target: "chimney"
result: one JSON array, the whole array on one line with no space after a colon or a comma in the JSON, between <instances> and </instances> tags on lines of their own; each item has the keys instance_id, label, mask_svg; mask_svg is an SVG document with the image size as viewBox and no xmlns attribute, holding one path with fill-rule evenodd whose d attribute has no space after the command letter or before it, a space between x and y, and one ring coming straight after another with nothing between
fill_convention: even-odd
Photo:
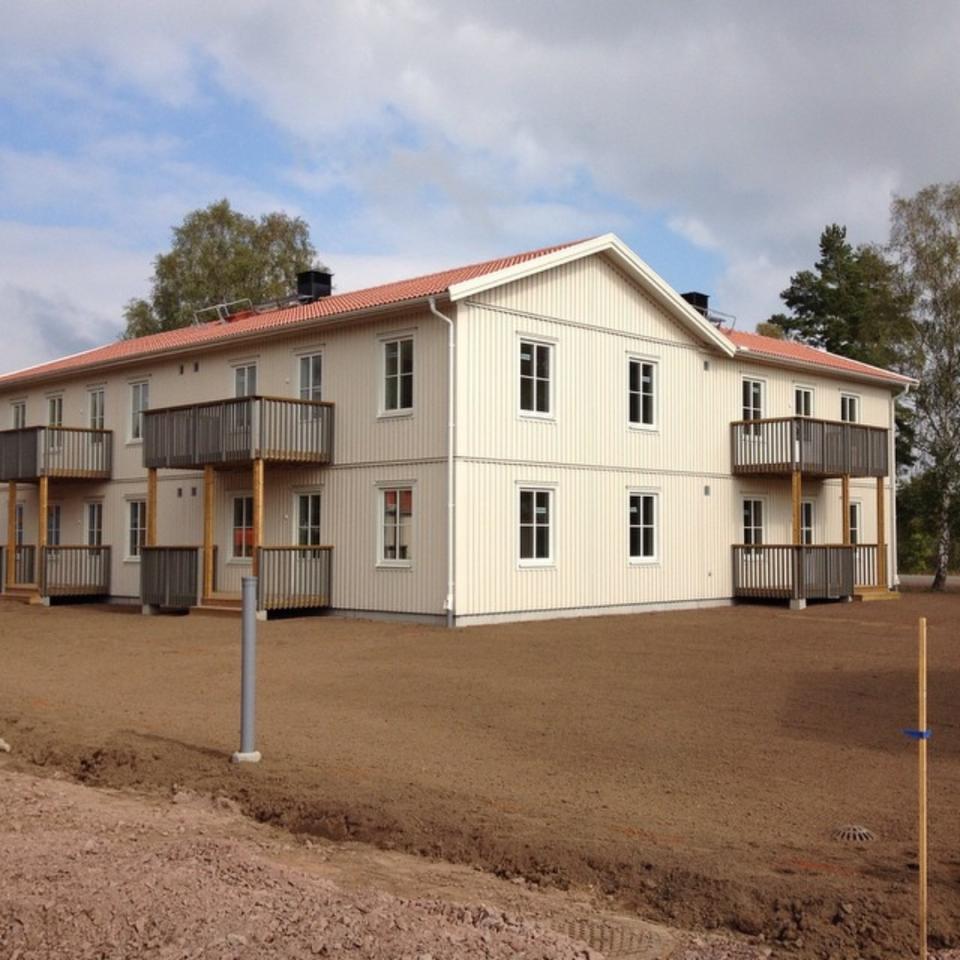
<instances>
[{"instance_id":1,"label":"chimney","mask_svg":"<svg viewBox=\"0 0 960 960\"><path fill-rule=\"evenodd\" d=\"M330 296L332 291L332 273L325 269L311 269L297 273L297 293L300 303L308 303L313 302L321 298Z\"/></svg>"},{"instance_id":2,"label":"chimney","mask_svg":"<svg viewBox=\"0 0 960 960\"><path fill-rule=\"evenodd\" d=\"M681 294L681 297L703 316L709 319L709 311L708 309L709 295L699 292L692 291Z\"/></svg>"}]
</instances>

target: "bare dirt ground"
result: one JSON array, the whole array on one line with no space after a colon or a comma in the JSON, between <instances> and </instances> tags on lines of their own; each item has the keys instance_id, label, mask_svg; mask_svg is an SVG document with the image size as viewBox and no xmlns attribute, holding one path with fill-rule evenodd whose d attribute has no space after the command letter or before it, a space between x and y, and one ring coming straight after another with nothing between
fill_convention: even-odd
<instances>
[{"instance_id":1,"label":"bare dirt ground","mask_svg":"<svg viewBox=\"0 0 960 960\"><path fill-rule=\"evenodd\" d=\"M818 606L801 613L763 607L475 628L451 633L438 628L329 619L276 621L260 626L259 747L266 757L260 767L235 768L225 761L237 744L238 621L211 617L150 618L83 607L39 609L0 604L0 732L15 748L6 765L60 769L83 782L171 795L176 789L230 798L255 819L313 838L351 839L476 867L541 888L569 889L598 908L619 909L675 927L730 932L795 957L888 958L915 955L915 745L899 732L915 723L915 617L926 614L931 628L931 947L960 944L960 708L959 597L914 593L895 603ZM878 836L872 843L851 847L831 839L836 826L862 823Z\"/></svg>"}]
</instances>

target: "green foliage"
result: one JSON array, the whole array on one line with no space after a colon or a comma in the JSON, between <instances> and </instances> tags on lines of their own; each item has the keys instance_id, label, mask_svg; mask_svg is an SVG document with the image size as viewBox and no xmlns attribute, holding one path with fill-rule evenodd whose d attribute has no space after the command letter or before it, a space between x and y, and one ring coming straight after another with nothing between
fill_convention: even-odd
<instances>
[{"instance_id":1,"label":"green foliage","mask_svg":"<svg viewBox=\"0 0 960 960\"><path fill-rule=\"evenodd\" d=\"M188 213L179 227L174 227L171 249L155 258L151 293L148 299L134 299L127 304L124 313L126 324L125 337L130 338L189 325L194 319L194 311L216 304L247 298L256 303L288 296L296 287L296 273L310 267L316 257L316 251L310 241L308 225L301 219L274 212L254 219L232 209L228 200L224 199L205 208Z\"/></svg>"},{"instance_id":2,"label":"green foliage","mask_svg":"<svg viewBox=\"0 0 960 960\"><path fill-rule=\"evenodd\" d=\"M935 569L938 545L937 517L939 505L939 492L936 476L931 472L915 475L899 485L897 496L897 527L898 567L902 573L926 574ZM955 503L950 512L950 528L952 541L948 566L950 570L960 569L960 503Z\"/></svg>"},{"instance_id":3,"label":"green foliage","mask_svg":"<svg viewBox=\"0 0 960 960\"><path fill-rule=\"evenodd\" d=\"M776 339L784 339L785 336L783 327L775 323L763 321L757 324L756 332L760 335Z\"/></svg>"},{"instance_id":4,"label":"green foliage","mask_svg":"<svg viewBox=\"0 0 960 960\"><path fill-rule=\"evenodd\" d=\"M769 322L780 328L787 336L853 359L883 367L896 366L900 346L910 333L908 310L909 299L899 285L896 269L876 247L864 245L855 248L846 240L846 227L831 223L820 236L820 256L813 269L794 274L788 287L780 295L791 314L774 314Z\"/></svg>"}]
</instances>

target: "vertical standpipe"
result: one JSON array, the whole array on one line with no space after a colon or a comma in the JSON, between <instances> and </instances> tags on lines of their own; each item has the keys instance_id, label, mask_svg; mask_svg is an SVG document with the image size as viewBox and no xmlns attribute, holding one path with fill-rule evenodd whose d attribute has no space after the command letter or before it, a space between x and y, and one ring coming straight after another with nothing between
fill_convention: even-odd
<instances>
[{"instance_id":1,"label":"vertical standpipe","mask_svg":"<svg viewBox=\"0 0 960 960\"><path fill-rule=\"evenodd\" d=\"M257 577L245 576L242 580L242 639L241 688L241 749L232 756L233 763L260 762L261 754L255 748L255 704L256 682L256 635Z\"/></svg>"}]
</instances>

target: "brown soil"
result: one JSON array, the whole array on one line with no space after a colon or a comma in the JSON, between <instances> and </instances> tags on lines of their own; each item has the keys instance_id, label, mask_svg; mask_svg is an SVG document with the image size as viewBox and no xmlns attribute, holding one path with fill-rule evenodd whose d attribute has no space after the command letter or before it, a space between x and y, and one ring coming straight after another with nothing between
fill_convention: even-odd
<instances>
[{"instance_id":1,"label":"brown soil","mask_svg":"<svg viewBox=\"0 0 960 960\"><path fill-rule=\"evenodd\" d=\"M931 627L931 947L960 943L960 806L953 800L960 780L960 650L954 640L960 597L911 594L899 602L812 607L801 614L763 607L475 628L451 633L438 628L329 619L276 621L260 626L259 746L266 759L257 767L234 768L225 761L237 745L238 620L208 617L148 618L81 607L42 609L0 605L0 735L12 743L17 762L61 768L86 783L171 791L174 785L234 798L251 816L307 835L359 840L480 867L547 886L591 890L648 918L681 927L734 930L803 957L901 957L915 952L916 826L916 746L899 732L915 723L915 618L926 614ZM858 847L835 842L831 832L846 822L866 825L878 839Z\"/></svg>"}]
</instances>

